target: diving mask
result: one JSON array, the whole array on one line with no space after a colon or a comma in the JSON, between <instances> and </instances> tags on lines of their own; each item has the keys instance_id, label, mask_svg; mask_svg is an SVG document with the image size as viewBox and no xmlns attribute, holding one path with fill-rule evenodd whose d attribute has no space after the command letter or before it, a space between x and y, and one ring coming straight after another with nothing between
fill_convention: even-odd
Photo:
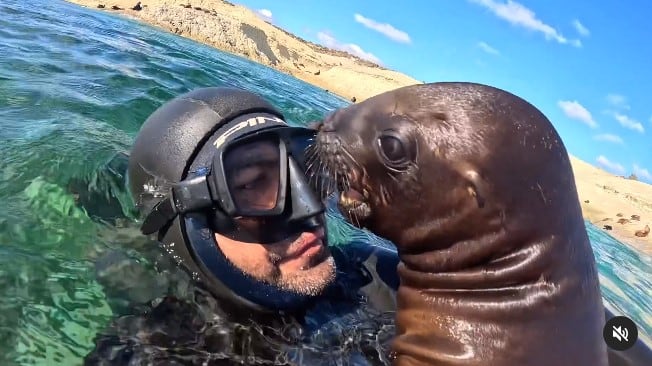
<instances>
[{"instance_id":1,"label":"diving mask","mask_svg":"<svg viewBox=\"0 0 652 366\"><path fill-rule=\"evenodd\" d=\"M151 234L161 229L177 215L186 213L212 210L214 217L214 230L238 240L267 243L285 239L289 236L323 224L323 219L318 219L325 210L324 206L308 183L306 175L306 150L314 140L315 130L289 126L283 121L271 115L256 114L241 116L221 127L199 153L185 180L172 185L167 198L159 202L145 219L140 230L145 234Z\"/></svg>"}]
</instances>

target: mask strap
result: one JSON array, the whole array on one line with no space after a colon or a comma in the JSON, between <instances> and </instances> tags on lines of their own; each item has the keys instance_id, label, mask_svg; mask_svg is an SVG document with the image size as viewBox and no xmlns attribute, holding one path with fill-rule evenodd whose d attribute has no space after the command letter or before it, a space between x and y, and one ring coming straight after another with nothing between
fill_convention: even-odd
<instances>
[{"instance_id":1,"label":"mask strap","mask_svg":"<svg viewBox=\"0 0 652 366\"><path fill-rule=\"evenodd\" d=\"M140 229L143 234L146 235L152 234L160 230L173 220L177 214L176 206L172 202L172 194L167 197L168 198L158 202L144 220Z\"/></svg>"},{"instance_id":2,"label":"mask strap","mask_svg":"<svg viewBox=\"0 0 652 366\"><path fill-rule=\"evenodd\" d=\"M212 194L209 183L210 179L209 176L200 176L193 178L174 184L168 193L167 198L162 200L156 204L144 220L141 226L141 232L146 235L152 234L160 230L175 218L178 214L202 210L213 206Z\"/></svg>"}]
</instances>

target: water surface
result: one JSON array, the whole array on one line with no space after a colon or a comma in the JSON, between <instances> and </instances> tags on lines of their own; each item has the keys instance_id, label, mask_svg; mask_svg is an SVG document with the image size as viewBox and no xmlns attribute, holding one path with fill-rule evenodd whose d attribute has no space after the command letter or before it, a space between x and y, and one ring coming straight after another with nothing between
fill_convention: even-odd
<instances>
[{"instance_id":1,"label":"water surface","mask_svg":"<svg viewBox=\"0 0 652 366\"><path fill-rule=\"evenodd\" d=\"M73 182L81 180L91 184L85 188L108 194L124 195L121 183L104 174L102 168L115 153L128 150L142 122L158 106L175 96L198 87L209 86L232 86L245 88L261 94L283 111L292 124L305 124L348 102L317 88L268 68L124 18L58 1L5 0L0 3L0 199L3 205L0 218L0 365L77 364L92 347L92 337L110 320L112 314L102 289L96 281L93 264L98 254L110 248L123 250L137 256L133 249L137 234L102 224L76 205ZM638 323L642 337L652 335L652 260L637 253L591 225L586 224L598 263L606 303L617 312L627 314ZM361 234L383 246L387 243L354 229L331 216L331 239L336 245Z\"/></svg>"}]
</instances>

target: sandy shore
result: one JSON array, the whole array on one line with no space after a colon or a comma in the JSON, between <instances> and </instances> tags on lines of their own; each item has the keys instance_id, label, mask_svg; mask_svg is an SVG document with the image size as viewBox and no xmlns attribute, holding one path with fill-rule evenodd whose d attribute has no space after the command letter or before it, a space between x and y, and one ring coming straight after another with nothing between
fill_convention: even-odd
<instances>
[{"instance_id":1,"label":"sandy shore","mask_svg":"<svg viewBox=\"0 0 652 366\"><path fill-rule=\"evenodd\" d=\"M635 232L644 231L646 225L652 228L652 185L616 176L571 156L571 160L575 176L577 188L585 219L602 229L612 228L606 231L612 236L621 241L629 244L638 250L648 255L652 255L652 233L648 233L645 237L637 237Z\"/></svg>"},{"instance_id":2,"label":"sandy shore","mask_svg":"<svg viewBox=\"0 0 652 366\"><path fill-rule=\"evenodd\" d=\"M250 9L221 0L146 0L141 3L145 7L138 11L130 9L138 2L134 0L68 0L73 3L93 8L104 5L102 10L126 15L177 34L253 60L339 95L347 99L355 98L360 101L377 94L403 86L422 83L406 75L387 69L347 54L305 41L264 21ZM644 231L645 225L652 226L652 185L616 176L571 156L579 196L585 218L617 239L648 255L652 255L652 232L640 237L635 232ZM113 10L115 5L122 10Z\"/></svg>"}]
</instances>

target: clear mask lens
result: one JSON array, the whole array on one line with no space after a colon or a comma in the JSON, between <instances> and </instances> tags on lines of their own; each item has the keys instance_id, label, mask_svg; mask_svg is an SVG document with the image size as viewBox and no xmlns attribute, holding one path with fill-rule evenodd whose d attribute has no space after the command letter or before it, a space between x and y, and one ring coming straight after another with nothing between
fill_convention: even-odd
<instances>
[{"instance_id":1,"label":"clear mask lens","mask_svg":"<svg viewBox=\"0 0 652 366\"><path fill-rule=\"evenodd\" d=\"M228 148L223 155L224 172L229 192L238 212L262 213L272 210L277 207L284 181L286 177L282 175L282 159L288 159L282 155L278 138L269 136L248 140Z\"/></svg>"}]
</instances>

